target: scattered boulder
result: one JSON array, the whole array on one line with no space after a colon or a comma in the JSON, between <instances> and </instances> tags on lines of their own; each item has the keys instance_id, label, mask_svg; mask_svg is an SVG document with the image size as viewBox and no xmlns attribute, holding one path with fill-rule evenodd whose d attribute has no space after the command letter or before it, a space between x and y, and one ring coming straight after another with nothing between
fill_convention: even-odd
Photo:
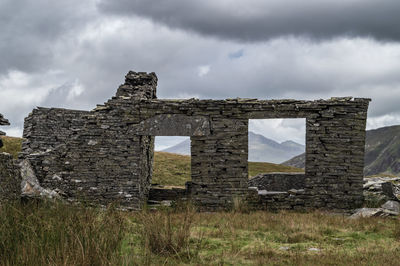
<instances>
[{"instance_id":1,"label":"scattered boulder","mask_svg":"<svg viewBox=\"0 0 400 266\"><path fill-rule=\"evenodd\" d=\"M359 208L361 209L356 209L354 213L350 216L351 219L362 218L374 217L379 216L383 213L383 209L381 208Z\"/></svg>"},{"instance_id":2,"label":"scattered boulder","mask_svg":"<svg viewBox=\"0 0 400 266\"><path fill-rule=\"evenodd\" d=\"M350 217L350 219L363 218L375 217L379 217L398 216L400 213L400 203L396 201L388 201L379 208L364 208L356 209L354 212Z\"/></svg>"},{"instance_id":3,"label":"scattered boulder","mask_svg":"<svg viewBox=\"0 0 400 266\"><path fill-rule=\"evenodd\" d=\"M381 208L385 209L386 210L393 211L391 212L397 213L398 216L400 213L400 203L396 201L388 201L382 205Z\"/></svg>"},{"instance_id":4,"label":"scattered boulder","mask_svg":"<svg viewBox=\"0 0 400 266\"><path fill-rule=\"evenodd\" d=\"M397 198L394 193L394 187L393 183L389 182L385 182L381 184L382 189L382 193L388 198L393 199L397 199Z\"/></svg>"},{"instance_id":5,"label":"scattered boulder","mask_svg":"<svg viewBox=\"0 0 400 266\"><path fill-rule=\"evenodd\" d=\"M368 178L364 178L364 183L363 187L364 191L364 195L366 202L375 202L376 207L389 200L393 200L397 201L400 197L400 177L372 177Z\"/></svg>"}]
</instances>

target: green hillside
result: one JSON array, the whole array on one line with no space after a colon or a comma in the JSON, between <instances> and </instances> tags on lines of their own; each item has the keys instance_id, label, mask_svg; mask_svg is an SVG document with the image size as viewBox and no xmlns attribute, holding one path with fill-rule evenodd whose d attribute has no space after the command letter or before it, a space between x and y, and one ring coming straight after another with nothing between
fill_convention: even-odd
<instances>
[{"instance_id":1,"label":"green hillside","mask_svg":"<svg viewBox=\"0 0 400 266\"><path fill-rule=\"evenodd\" d=\"M372 175L381 173L398 174L400 173L400 126L392 126L388 127L385 127L374 130L367 131L366 135L365 158L365 166L364 171L365 175Z\"/></svg>"},{"instance_id":2,"label":"green hillside","mask_svg":"<svg viewBox=\"0 0 400 266\"><path fill-rule=\"evenodd\" d=\"M18 151L19 152L20 152L23 138L22 140L22 138L13 137L3 136L1 138L3 142L4 145L1 149L0 147L0 152L4 152L9 153L15 158L17 158Z\"/></svg>"}]
</instances>

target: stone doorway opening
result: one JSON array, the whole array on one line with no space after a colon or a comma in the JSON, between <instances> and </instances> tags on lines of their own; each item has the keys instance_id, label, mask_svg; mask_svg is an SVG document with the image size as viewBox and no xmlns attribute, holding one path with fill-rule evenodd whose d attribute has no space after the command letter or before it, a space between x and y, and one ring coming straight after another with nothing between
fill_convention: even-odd
<instances>
[{"instance_id":1,"label":"stone doorway opening","mask_svg":"<svg viewBox=\"0 0 400 266\"><path fill-rule=\"evenodd\" d=\"M190 137L182 136L155 136L154 158L151 187L149 194L149 198L148 202L151 204L160 204L169 205L173 201L180 199L186 198L188 193L188 187L190 186L191 178L191 144Z\"/></svg>"}]
</instances>

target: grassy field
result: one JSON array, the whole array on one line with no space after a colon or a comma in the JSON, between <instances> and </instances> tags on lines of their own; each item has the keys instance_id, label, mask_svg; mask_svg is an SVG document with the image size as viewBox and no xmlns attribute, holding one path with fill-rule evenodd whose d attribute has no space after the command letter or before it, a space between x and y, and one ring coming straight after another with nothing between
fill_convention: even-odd
<instances>
[{"instance_id":1,"label":"grassy field","mask_svg":"<svg viewBox=\"0 0 400 266\"><path fill-rule=\"evenodd\" d=\"M12 137L5 136L1 136L4 146L1 149L0 147L0 152L6 152L12 154L14 158L18 158L17 157L18 152L20 152L22 143L22 138Z\"/></svg>"},{"instance_id":2,"label":"grassy field","mask_svg":"<svg viewBox=\"0 0 400 266\"><path fill-rule=\"evenodd\" d=\"M343 216L319 212L304 213L292 212L258 212L242 213L238 212L198 213L189 205L182 205L175 208L156 211L126 212L117 211L111 207L106 210L94 209L89 207L65 205L61 203L42 202L24 205L8 203L0 205L0 265L399 265L400 239L400 219L369 218L353 220Z\"/></svg>"},{"instance_id":3,"label":"grassy field","mask_svg":"<svg viewBox=\"0 0 400 266\"><path fill-rule=\"evenodd\" d=\"M277 213L257 211L243 213L236 209L229 212L207 213L199 213L190 205L178 205L172 208L156 210L145 210L138 212L121 212L110 206L104 210L78 205L74 206L56 202L4 203L0 204L0 265L399 265L400 243L400 218L364 218L353 220L341 215L337 215L316 211L308 213L282 211ZM155 182L168 184L172 182L182 184L187 180L190 170L190 157L163 153L155 153ZM262 163L249 163L251 176L260 172L277 171L284 171L282 166ZM14 155L20 146L17 139L5 138L3 151L11 151Z\"/></svg>"}]
</instances>

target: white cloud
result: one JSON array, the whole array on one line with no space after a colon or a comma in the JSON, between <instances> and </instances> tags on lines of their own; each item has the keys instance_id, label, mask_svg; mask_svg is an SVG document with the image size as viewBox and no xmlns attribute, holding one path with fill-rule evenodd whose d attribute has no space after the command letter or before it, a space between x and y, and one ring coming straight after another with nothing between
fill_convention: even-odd
<instances>
[{"instance_id":1,"label":"white cloud","mask_svg":"<svg viewBox=\"0 0 400 266\"><path fill-rule=\"evenodd\" d=\"M250 119L249 122L249 131L262 135L281 143L287 140L291 140L301 144L305 144L305 119Z\"/></svg>"},{"instance_id":2,"label":"white cloud","mask_svg":"<svg viewBox=\"0 0 400 266\"><path fill-rule=\"evenodd\" d=\"M83 86L79 81L80 80L75 80L70 88L67 96L67 100L69 101L73 100L81 95L84 91L85 90Z\"/></svg>"},{"instance_id":3,"label":"white cloud","mask_svg":"<svg viewBox=\"0 0 400 266\"><path fill-rule=\"evenodd\" d=\"M395 113L391 114L387 114L382 116L376 117L369 117L367 120L367 129L375 129L381 127L395 125L400 125L400 113Z\"/></svg>"},{"instance_id":4,"label":"white cloud","mask_svg":"<svg viewBox=\"0 0 400 266\"><path fill-rule=\"evenodd\" d=\"M204 66L199 66L197 69L197 73L199 77L202 77L208 74L210 70L210 65L202 65Z\"/></svg>"},{"instance_id":5,"label":"white cloud","mask_svg":"<svg viewBox=\"0 0 400 266\"><path fill-rule=\"evenodd\" d=\"M180 136L156 136L155 139L155 151L160 151L166 149L175 145L179 143L184 141L190 137Z\"/></svg>"},{"instance_id":6,"label":"white cloud","mask_svg":"<svg viewBox=\"0 0 400 266\"><path fill-rule=\"evenodd\" d=\"M5 132L7 136L20 137L22 136L22 132L23 134L22 128L18 127L12 127L8 128L6 127L2 127L0 130Z\"/></svg>"}]
</instances>

